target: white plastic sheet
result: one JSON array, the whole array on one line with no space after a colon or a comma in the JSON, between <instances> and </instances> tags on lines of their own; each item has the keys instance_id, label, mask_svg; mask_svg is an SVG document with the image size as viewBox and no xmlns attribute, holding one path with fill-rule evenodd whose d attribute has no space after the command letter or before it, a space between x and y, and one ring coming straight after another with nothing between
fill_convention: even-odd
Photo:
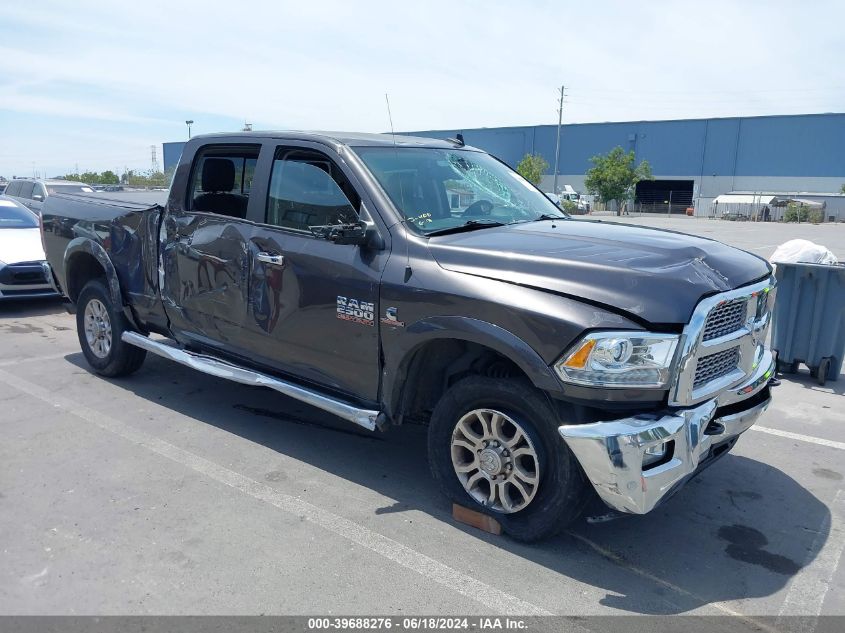
<instances>
[{"instance_id":1,"label":"white plastic sheet","mask_svg":"<svg viewBox=\"0 0 845 633\"><path fill-rule=\"evenodd\" d=\"M794 239L786 242L777 247L768 260L772 263L804 263L835 264L839 262L832 252L825 247L803 239Z\"/></svg>"}]
</instances>

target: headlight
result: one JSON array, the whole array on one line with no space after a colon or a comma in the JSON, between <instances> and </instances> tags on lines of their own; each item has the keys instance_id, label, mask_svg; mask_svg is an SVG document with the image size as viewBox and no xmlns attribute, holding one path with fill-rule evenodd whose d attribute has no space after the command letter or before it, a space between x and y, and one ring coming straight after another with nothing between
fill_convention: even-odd
<instances>
[{"instance_id":1,"label":"headlight","mask_svg":"<svg viewBox=\"0 0 845 633\"><path fill-rule=\"evenodd\" d=\"M555 370L564 382L593 386L627 388L625 387L659 388L668 386L674 356L678 341L678 335L620 331L616 332L599 332L588 334L569 350L555 365Z\"/></svg>"}]
</instances>

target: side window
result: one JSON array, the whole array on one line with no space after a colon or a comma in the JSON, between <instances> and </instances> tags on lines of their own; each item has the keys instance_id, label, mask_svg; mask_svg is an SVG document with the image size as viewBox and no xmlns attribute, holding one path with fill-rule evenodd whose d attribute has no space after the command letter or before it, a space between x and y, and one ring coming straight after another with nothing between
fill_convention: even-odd
<instances>
[{"instance_id":1,"label":"side window","mask_svg":"<svg viewBox=\"0 0 845 633\"><path fill-rule=\"evenodd\" d=\"M311 227L357 222L361 199L338 167L327 157L316 152L292 150L278 156L274 161L271 174L265 222L272 225L306 231Z\"/></svg>"},{"instance_id":2,"label":"side window","mask_svg":"<svg viewBox=\"0 0 845 633\"><path fill-rule=\"evenodd\" d=\"M42 200L46 197L44 188L41 183L35 183L33 189L32 196L40 195Z\"/></svg>"},{"instance_id":3,"label":"side window","mask_svg":"<svg viewBox=\"0 0 845 633\"><path fill-rule=\"evenodd\" d=\"M201 153L195 158L192 176L192 183L189 189L191 195L190 208L196 211L207 212L239 218L245 218L259 150L259 147L239 148L226 147L210 149Z\"/></svg>"},{"instance_id":4,"label":"side window","mask_svg":"<svg viewBox=\"0 0 845 633\"><path fill-rule=\"evenodd\" d=\"M17 196L20 189L20 182L14 181L8 185L4 195L13 196Z\"/></svg>"},{"instance_id":5,"label":"side window","mask_svg":"<svg viewBox=\"0 0 845 633\"><path fill-rule=\"evenodd\" d=\"M21 182L20 185L20 189L17 195L22 198L31 198L34 186L35 183L29 182Z\"/></svg>"}]
</instances>

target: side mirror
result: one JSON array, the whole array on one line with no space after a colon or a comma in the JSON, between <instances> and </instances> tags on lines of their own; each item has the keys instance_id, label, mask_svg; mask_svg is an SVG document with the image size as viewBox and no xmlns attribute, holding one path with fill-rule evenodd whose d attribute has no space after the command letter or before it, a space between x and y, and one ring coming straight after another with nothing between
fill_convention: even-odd
<instances>
[{"instance_id":1,"label":"side mirror","mask_svg":"<svg viewBox=\"0 0 845 633\"><path fill-rule=\"evenodd\" d=\"M336 244L343 245L351 244L354 245L362 245L366 243L367 239L366 231L367 231L366 223L360 222L352 225L343 225L339 227L330 234L328 239Z\"/></svg>"},{"instance_id":2,"label":"side mirror","mask_svg":"<svg viewBox=\"0 0 845 633\"><path fill-rule=\"evenodd\" d=\"M35 201L39 202L43 202L44 198L44 196L40 194L35 194L32 196L32 200Z\"/></svg>"},{"instance_id":3,"label":"side mirror","mask_svg":"<svg viewBox=\"0 0 845 633\"><path fill-rule=\"evenodd\" d=\"M368 241L367 230L367 225L363 222L356 222L358 223L333 225L313 226L309 227L312 233L316 237L327 240L339 245L363 245Z\"/></svg>"}]
</instances>

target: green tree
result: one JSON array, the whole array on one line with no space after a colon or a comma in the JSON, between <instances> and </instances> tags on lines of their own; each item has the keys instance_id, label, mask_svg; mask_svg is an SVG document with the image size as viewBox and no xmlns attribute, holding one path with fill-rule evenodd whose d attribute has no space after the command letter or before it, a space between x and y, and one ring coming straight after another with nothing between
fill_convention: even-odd
<instances>
[{"instance_id":1,"label":"green tree","mask_svg":"<svg viewBox=\"0 0 845 633\"><path fill-rule=\"evenodd\" d=\"M537 154L526 154L517 166L517 172L530 182L539 186L542 180L543 173L549 166L548 162L541 156Z\"/></svg>"},{"instance_id":2,"label":"green tree","mask_svg":"<svg viewBox=\"0 0 845 633\"><path fill-rule=\"evenodd\" d=\"M134 187L168 187L170 183L170 177L163 172L159 171L155 172L149 170L144 172L137 172L133 170L128 170L121 178L121 183Z\"/></svg>"},{"instance_id":3,"label":"green tree","mask_svg":"<svg viewBox=\"0 0 845 633\"><path fill-rule=\"evenodd\" d=\"M811 209L799 203L789 202L784 217L784 222L807 222L815 224L822 222L823 218L823 212L819 209Z\"/></svg>"},{"instance_id":4,"label":"green tree","mask_svg":"<svg viewBox=\"0 0 845 633\"><path fill-rule=\"evenodd\" d=\"M654 179L648 162L644 160L635 166L635 155L633 151L626 152L618 145L607 154L594 156L590 160L594 165L586 172L585 185L588 192L598 197L602 202L607 203L615 200L620 206L616 214L621 214L621 203L633 197L636 184L641 181Z\"/></svg>"},{"instance_id":5,"label":"green tree","mask_svg":"<svg viewBox=\"0 0 845 633\"><path fill-rule=\"evenodd\" d=\"M100 184L110 185L119 183L119 179L117 175L113 172L108 169L100 174L99 179Z\"/></svg>"},{"instance_id":6,"label":"green tree","mask_svg":"<svg viewBox=\"0 0 845 633\"><path fill-rule=\"evenodd\" d=\"M845 184L843 184L840 190L840 194L841 193L845 194Z\"/></svg>"}]
</instances>

